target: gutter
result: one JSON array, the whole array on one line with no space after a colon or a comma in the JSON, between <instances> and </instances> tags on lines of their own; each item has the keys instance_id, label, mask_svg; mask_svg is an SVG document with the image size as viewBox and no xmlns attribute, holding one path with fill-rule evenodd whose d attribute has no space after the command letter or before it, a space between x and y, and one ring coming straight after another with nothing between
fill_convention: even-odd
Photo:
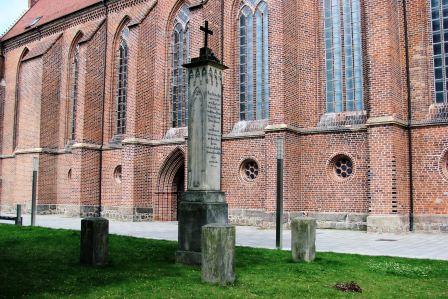
<instances>
[{"instance_id":1,"label":"gutter","mask_svg":"<svg viewBox=\"0 0 448 299\"><path fill-rule=\"evenodd\" d=\"M406 67L406 86L407 90L408 112L408 145L409 167L409 193L410 197L409 208L409 217L410 225L409 229L411 232L414 231L414 206L413 165L412 139L412 101L411 92L410 69L409 44L408 31L407 3L407 0L403 0L402 3L404 26L405 49Z\"/></svg>"}]
</instances>

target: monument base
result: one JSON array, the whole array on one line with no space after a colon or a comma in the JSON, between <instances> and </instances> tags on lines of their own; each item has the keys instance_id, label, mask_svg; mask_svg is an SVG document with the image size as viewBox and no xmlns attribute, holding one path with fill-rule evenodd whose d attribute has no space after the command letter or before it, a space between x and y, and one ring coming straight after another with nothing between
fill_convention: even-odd
<instances>
[{"instance_id":1,"label":"monument base","mask_svg":"<svg viewBox=\"0 0 448 299\"><path fill-rule=\"evenodd\" d=\"M178 217L179 221L178 227L179 249L176 253L176 262L189 265L200 265L202 257L201 254L201 244L202 226L213 223L224 224L228 224L228 206L225 202L225 194L222 192L200 191L187 191L184 195L179 207Z\"/></svg>"}]
</instances>

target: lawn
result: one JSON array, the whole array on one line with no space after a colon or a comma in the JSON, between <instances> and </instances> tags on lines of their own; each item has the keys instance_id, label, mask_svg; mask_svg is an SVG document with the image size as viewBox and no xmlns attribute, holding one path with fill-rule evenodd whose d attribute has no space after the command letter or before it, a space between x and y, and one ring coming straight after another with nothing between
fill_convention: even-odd
<instances>
[{"instance_id":1,"label":"lawn","mask_svg":"<svg viewBox=\"0 0 448 299\"><path fill-rule=\"evenodd\" d=\"M58 298L62 297L95 298L117 297L138 298L146 297L165 298L284 298L304 297L323 298L346 297L375 298L448 298L448 262L326 253L318 253L316 261L310 264L292 264L289 252L238 247L236 251L236 266L237 280L234 285L225 288L201 283L200 268L174 264L174 255L177 242L159 241L110 235L110 265L104 268L91 268L79 265L79 243L80 235L79 231L55 230L42 228L18 227L10 225L0 225L0 297L21 297ZM346 283L355 281L362 289L362 293L344 293L333 287L338 283Z\"/></svg>"}]
</instances>

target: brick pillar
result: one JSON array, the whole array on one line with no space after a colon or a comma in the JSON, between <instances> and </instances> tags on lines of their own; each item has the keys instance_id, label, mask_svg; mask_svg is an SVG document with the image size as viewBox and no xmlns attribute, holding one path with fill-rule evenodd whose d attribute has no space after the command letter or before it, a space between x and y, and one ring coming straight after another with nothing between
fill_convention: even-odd
<instances>
[{"instance_id":1,"label":"brick pillar","mask_svg":"<svg viewBox=\"0 0 448 299\"><path fill-rule=\"evenodd\" d=\"M1 44L0 45L0 154L3 154L3 132L4 110L4 106L6 86L6 82L4 79L4 61L3 50ZM0 211L1 213L2 197L2 180L0 180ZM2 169L2 160L0 160L0 176L1 178L3 172Z\"/></svg>"},{"instance_id":2,"label":"brick pillar","mask_svg":"<svg viewBox=\"0 0 448 299\"><path fill-rule=\"evenodd\" d=\"M385 0L374 0L372 1L363 1L365 9L365 24L367 52L366 67L368 74L369 93L367 105L369 109L368 132L370 166L369 181L370 207L370 214L367 221L369 231L393 232L409 230L409 189L408 166L408 144L406 124L407 116L407 98L406 94L404 38L402 34L403 30L402 7L401 1Z\"/></svg>"},{"instance_id":3,"label":"brick pillar","mask_svg":"<svg viewBox=\"0 0 448 299\"><path fill-rule=\"evenodd\" d=\"M135 215L135 209L134 201L136 198L136 191L137 185L136 178L139 174L137 173L138 169L137 161L138 145L130 144L123 144L122 155L122 196L121 200L125 205L120 207L123 213L127 214L133 220L138 220L134 217Z\"/></svg>"},{"instance_id":4,"label":"brick pillar","mask_svg":"<svg viewBox=\"0 0 448 299\"><path fill-rule=\"evenodd\" d=\"M42 90L40 105L40 110L41 114L40 119L40 148L48 150L54 150L58 148L60 133L60 118L54 117L60 113L61 78L62 50L62 40L60 37L51 48L43 57L42 64L43 71ZM38 200L39 210L44 210L57 203L57 178L58 160L55 154L39 154L39 173L38 180L39 187Z\"/></svg>"},{"instance_id":5,"label":"brick pillar","mask_svg":"<svg viewBox=\"0 0 448 299\"><path fill-rule=\"evenodd\" d=\"M86 57L85 62L80 64L79 93L78 101L76 142L73 146L74 166L78 172L79 178L79 202L81 207L80 212L81 216L97 216L99 211L99 206L101 202L100 195L100 170L102 134L102 123L104 119L102 114L104 99L104 53L106 50L106 28L104 23L86 46L81 47L80 55Z\"/></svg>"},{"instance_id":6,"label":"brick pillar","mask_svg":"<svg viewBox=\"0 0 448 299\"><path fill-rule=\"evenodd\" d=\"M73 151L75 168L78 173L79 171L79 187L76 191L79 195L80 213L81 217L98 216L98 209L100 201L99 196L99 178L98 174L99 170L100 152L98 149L89 148L81 146L80 144L78 149L75 143Z\"/></svg>"}]
</instances>

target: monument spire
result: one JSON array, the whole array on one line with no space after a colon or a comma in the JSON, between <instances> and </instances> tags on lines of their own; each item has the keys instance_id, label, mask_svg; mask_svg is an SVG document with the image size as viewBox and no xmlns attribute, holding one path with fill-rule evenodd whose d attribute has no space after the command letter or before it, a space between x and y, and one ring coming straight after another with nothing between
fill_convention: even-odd
<instances>
[{"instance_id":1,"label":"monument spire","mask_svg":"<svg viewBox=\"0 0 448 299\"><path fill-rule=\"evenodd\" d=\"M209 40L209 36L213 35L213 31L209 28L209 22L205 20L204 25L205 26L200 26L200 30L204 32L204 47L201 48L199 57L192 60L192 61L205 60L212 60L219 63L219 61L216 57L212 51L208 46Z\"/></svg>"}]
</instances>

